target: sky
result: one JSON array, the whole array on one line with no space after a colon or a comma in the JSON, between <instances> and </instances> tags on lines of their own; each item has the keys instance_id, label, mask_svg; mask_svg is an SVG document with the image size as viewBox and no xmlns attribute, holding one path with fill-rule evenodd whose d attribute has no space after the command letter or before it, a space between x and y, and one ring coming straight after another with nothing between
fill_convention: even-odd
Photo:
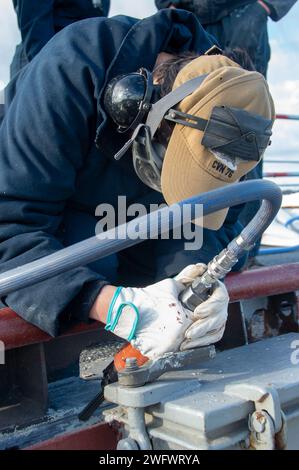
<instances>
[{"instance_id":1,"label":"sky","mask_svg":"<svg viewBox=\"0 0 299 470\"><path fill-rule=\"evenodd\" d=\"M269 21L269 34L272 53L268 77L271 92L274 98L277 113L288 113L299 114L299 37L298 33L299 9L299 2L297 2L288 15L278 22ZM11 0L0 0L0 90L5 86L9 78L9 64L13 55L15 46L19 40L19 33L17 28L16 19ZM283 154L292 155L298 154L299 142L299 122L286 122L278 121L274 128L273 144L269 153L283 157ZM143 18L156 12L154 0L111 0L111 6L110 15L123 14Z\"/></svg>"}]
</instances>

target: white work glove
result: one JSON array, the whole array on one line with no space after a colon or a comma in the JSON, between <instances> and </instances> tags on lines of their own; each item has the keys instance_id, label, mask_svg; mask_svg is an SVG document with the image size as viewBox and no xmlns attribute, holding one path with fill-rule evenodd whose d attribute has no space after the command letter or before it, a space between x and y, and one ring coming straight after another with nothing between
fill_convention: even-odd
<instances>
[{"instance_id":1,"label":"white work glove","mask_svg":"<svg viewBox=\"0 0 299 470\"><path fill-rule=\"evenodd\" d=\"M185 332L184 339L180 347L181 350L190 349L209 345L218 342L223 336L227 319L228 313L229 296L226 287L222 282L218 281L214 286L211 296L197 307L192 314L192 323ZM206 269L206 265L200 264L187 266L177 277L185 286L190 285L195 279L203 274Z\"/></svg>"},{"instance_id":2,"label":"white work glove","mask_svg":"<svg viewBox=\"0 0 299 470\"><path fill-rule=\"evenodd\" d=\"M111 302L108 314L106 329L127 340L145 356L151 359L159 357L166 353L211 344L222 338L227 317L228 294L223 284L219 283L210 298L199 306L194 312L184 308L178 299L179 295L193 280L204 272L206 265L199 264L189 266L174 278L170 278L144 288L118 288Z\"/></svg>"}]
</instances>

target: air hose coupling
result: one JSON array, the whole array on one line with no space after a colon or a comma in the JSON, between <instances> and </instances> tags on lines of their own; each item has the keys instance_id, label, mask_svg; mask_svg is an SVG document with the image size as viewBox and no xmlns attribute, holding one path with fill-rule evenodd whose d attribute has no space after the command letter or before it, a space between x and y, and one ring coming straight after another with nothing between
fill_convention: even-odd
<instances>
[{"instance_id":1,"label":"air hose coupling","mask_svg":"<svg viewBox=\"0 0 299 470\"><path fill-rule=\"evenodd\" d=\"M238 259L233 252L226 248L209 263L205 272L202 276L194 280L191 286L188 287L181 295L180 299L184 306L193 311L196 307L207 299L211 293L212 288L216 281L225 277L230 272L232 268L238 261Z\"/></svg>"},{"instance_id":2,"label":"air hose coupling","mask_svg":"<svg viewBox=\"0 0 299 470\"><path fill-rule=\"evenodd\" d=\"M191 286L190 286L181 294L180 299L184 306L193 311L198 305L207 300L211 293L212 287L218 280L222 279L230 272L244 252L251 249L252 244L246 242L243 237L240 235L230 243L220 254L215 256L208 265L204 274L200 277L194 280Z\"/></svg>"}]
</instances>

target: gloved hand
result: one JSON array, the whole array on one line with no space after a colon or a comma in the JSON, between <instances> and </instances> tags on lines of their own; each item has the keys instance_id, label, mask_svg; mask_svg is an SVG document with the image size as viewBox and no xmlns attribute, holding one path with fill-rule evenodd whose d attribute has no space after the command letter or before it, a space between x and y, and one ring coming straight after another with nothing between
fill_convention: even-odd
<instances>
[{"instance_id":1,"label":"gloved hand","mask_svg":"<svg viewBox=\"0 0 299 470\"><path fill-rule=\"evenodd\" d=\"M180 347L181 350L185 350L209 345L218 342L222 337L224 332L227 319L228 311L229 298L227 290L225 286L222 282L218 281L215 285L211 296L194 310L192 317L193 322L186 331L184 340ZM186 286L190 285L194 280L194 279L203 274L207 266L203 264L198 264L196 265L190 265L181 272L179 276L182 283Z\"/></svg>"},{"instance_id":2,"label":"gloved hand","mask_svg":"<svg viewBox=\"0 0 299 470\"><path fill-rule=\"evenodd\" d=\"M108 313L106 329L127 340L145 356L151 359L157 358L168 352L175 352L180 349L188 349L197 346L210 344L219 340L223 333L227 316L228 295L224 285L220 284L214 291L210 298L193 312L184 308L178 299L180 293L187 285L204 272L206 265L199 264L189 266L174 278L166 279L160 282L144 288L118 288L111 302Z\"/></svg>"}]
</instances>

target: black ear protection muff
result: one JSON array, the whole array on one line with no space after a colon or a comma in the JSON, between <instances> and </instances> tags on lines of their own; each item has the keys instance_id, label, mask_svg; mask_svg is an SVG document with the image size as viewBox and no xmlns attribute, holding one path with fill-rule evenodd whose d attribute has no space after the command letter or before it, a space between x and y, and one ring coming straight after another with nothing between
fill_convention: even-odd
<instances>
[{"instance_id":1,"label":"black ear protection muff","mask_svg":"<svg viewBox=\"0 0 299 470\"><path fill-rule=\"evenodd\" d=\"M147 70L143 68L136 72L116 77L110 81L106 88L104 95L104 106L106 111L109 116L118 126L118 132L124 133L130 130L134 130L143 120L146 115L150 110L154 89L152 74Z\"/></svg>"}]
</instances>

